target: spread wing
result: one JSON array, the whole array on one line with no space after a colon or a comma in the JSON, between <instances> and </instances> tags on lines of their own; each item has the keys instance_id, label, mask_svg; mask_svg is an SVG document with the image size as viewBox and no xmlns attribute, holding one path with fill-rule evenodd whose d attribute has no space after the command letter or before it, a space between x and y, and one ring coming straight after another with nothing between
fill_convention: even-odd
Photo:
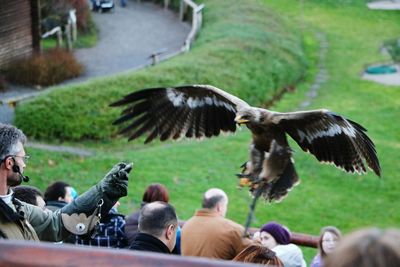
<instances>
[{"instance_id":1,"label":"spread wing","mask_svg":"<svg viewBox=\"0 0 400 267\"><path fill-rule=\"evenodd\" d=\"M234 120L237 110L243 107L248 107L248 104L240 99L218 88L206 85L191 85L171 88L155 88L145 89L131 93L120 100L111 104L110 106L118 106L127 105L128 107L122 111L121 117L115 121L114 124L127 123L127 126L120 132L129 135L129 140L135 139L143 135L147 135L146 143L150 142L157 137L162 141L169 139L178 139L183 137L192 138L199 138L216 136L223 132L234 132L236 129L236 124Z\"/></svg>"},{"instance_id":2,"label":"spread wing","mask_svg":"<svg viewBox=\"0 0 400 267\"><path fill-rule=\"evenodd\" d=\"M283 113L274 113L272 121L282 127L298 144L304 151L307 151L314 155L319 161L324 162L332 163L338 167L352 173L356 172L361 173L366 173L366 168L363 161L380 177L381 170L374 143L366 134L367 130L359 124L327 110L312 110L314 111Z\"/></svg>"}]
</instances>

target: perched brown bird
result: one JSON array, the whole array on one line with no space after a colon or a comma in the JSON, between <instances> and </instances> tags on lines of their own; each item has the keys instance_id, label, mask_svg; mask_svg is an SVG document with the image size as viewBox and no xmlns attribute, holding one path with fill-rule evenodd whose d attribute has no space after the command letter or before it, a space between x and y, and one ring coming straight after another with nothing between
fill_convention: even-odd
<instances>
[{"instance_id":1,"label":"perched brown bird","mask_svg":"<svg viewBox=\"0 0 400 267\"><path fill-rule=\"evenodd\" d=\"M114 124L128 122L128 125L120 132L129 135L129 141L146 134L145 144L157 138L162 141L170 139L191 138L200 138L217 136L222 132L235 132L238 124L245 124L252 133L252 143L250 147L250 161L245 164L242 176L249 180L252 193L255 197L254 202L261 195L269 201L282 199L298 180L291 156L292 152L287 140L286 134L292 137L303 150L312 154L321 162L331 163L347 172L354 173L363 173L367 171L365 164L379 176L381 171L374 144L366 134L366 129L357 123L325 109L283 113L276 112L265 109L250 106L242 100L218 88L208 85L189 85L180 87L143 89L132 93L109 106L118 106L127 105L120 118L116 120Z\"/></svg>"}]
</instances>

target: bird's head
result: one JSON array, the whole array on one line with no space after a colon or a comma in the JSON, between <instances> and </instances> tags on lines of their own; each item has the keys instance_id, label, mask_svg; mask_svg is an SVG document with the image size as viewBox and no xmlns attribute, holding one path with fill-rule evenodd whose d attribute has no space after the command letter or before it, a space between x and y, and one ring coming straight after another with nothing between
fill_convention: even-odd
<instances>
[{"instance_id":1,"label":"bird's head","mask_svg":"<svg viewBox=\"0 0 400 267\"><path fill-rule=\"evenodd\" d=\"M249 123L254 122L259 122L260 118L260 115L257 109L244 109L246 110L241 110L237 112L235 119L235 122L240 125Z\"/></svg>"}]
</instances>

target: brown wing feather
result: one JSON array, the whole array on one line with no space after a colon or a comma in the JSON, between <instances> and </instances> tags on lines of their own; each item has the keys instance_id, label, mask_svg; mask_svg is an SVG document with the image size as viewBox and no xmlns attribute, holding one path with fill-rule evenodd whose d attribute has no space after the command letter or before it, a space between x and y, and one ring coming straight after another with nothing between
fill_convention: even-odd
<instances>
[{"instance_id":1,"label":"brown wing feather","mask_svg":"<svg viewBox=\"0 0 400 267\"><path fill-rule=\"evenodd\" d=\"M304 151L307 151L314 155L319 161L332 163L338 167L348 172L353 172L363 173L367 171L364 162L380 177L381 170L374 143L371 140L366 134L366 129L357 123L327 110L313 110L315 111L286 113L274 113L272 121L282 127L298 144Z\"/></svg>"},{"instance_id":2,"label":"brown wing feather","mask_svg":"<svg viewBox=\"0 0 400 267\"><path fill-rule=\"evenodd\" d=\"M199 138L216 136L223 132L232 132L236 131L236 124L234 120L237 109L244 106L249 106L245 102L215 87L204 85L195 85L170 88L155 88L145 89L131 93L122 99L111 104L110 106L118 106L129 105L123 111L120 118L113 122L116 124L124 123L125 127L119 132L129 134L129 140L135 139L143 135L147 135L146 143L158 138L162 141L184 137L193 138Z\"/></svg>"}]
</instances>

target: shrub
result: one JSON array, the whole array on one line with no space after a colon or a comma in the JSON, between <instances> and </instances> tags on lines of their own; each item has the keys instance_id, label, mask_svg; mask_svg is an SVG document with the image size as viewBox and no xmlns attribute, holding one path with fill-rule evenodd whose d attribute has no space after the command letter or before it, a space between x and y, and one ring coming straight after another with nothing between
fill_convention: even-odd
<instances>
[{"instance_id":1,"label":"shrub","mask_svg":"<svg viewBox=\"0 0 400 267\"><path fill-rule=\"evenodd\" d=\"M6 68L5 73L8 81L18 84L29 85L27 86L38 85L45 86L57 84L67 79L79 76L83 70L83 66L77 62L72 53L62 49L53 49L45 53L34 55L31 57L19 60Z\"/></svg>"},{"instance_id":2,"label":"shrub","mask_svg":"<svg viewBox=\"0 0 400 267\"><path fill-rule=\"evenodd\" d=\"M394 62L396 63L400 63L400 37L399 39L395 38L397 39L393 39L385 41L383 45L386 49Z\"/></svg>"}]
</instances>

